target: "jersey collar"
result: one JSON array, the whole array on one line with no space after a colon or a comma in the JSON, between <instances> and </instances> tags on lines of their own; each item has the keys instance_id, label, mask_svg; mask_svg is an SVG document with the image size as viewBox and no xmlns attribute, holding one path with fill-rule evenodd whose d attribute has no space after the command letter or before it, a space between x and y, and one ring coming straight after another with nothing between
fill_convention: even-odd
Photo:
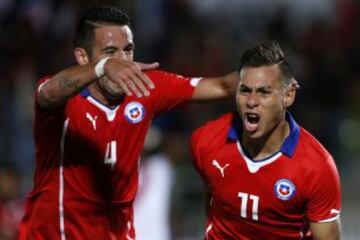
<instances>
[{"instance_id":1,"label":"jersey collar","mask_svg":"<svg viewBox=\"0 0 360 240\"><path fill-rule=\"evenodd\" d=\"M91 96L90 92L88 88L84 88L80 93L81 96L85 98L89 96Z\"/></svg>"},{"instance_id":2,"label":"jersey collar","mask_svg":"<svg viewBox=\"0 0 360 240\"><path fill-rule=\"evenodd\" d=\"M287 112L286 115L286 119L288 122L290 126L290 133L284 141L280 149L280 153L281 152L289 157L292 157L295 151L296 147L298 143L300 132L300 128L289 112ZM234 113L234 117L233 119L231 128L229 130L228 135L228 139L233 140L240 140L241 130L242 132L241 124L241 120L238 116L237 113Z\"/></svg>"}]
</instances>

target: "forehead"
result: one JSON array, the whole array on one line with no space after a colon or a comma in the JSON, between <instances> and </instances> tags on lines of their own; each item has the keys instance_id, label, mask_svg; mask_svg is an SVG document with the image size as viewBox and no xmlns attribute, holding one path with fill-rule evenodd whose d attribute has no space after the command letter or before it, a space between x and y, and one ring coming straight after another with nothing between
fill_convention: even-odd
<instances>
[{"instance_id":1,"label":"forehead","mask_svg":"<svg viewBox=\"0 0 360 240\"><path fill-rule=\"evenodd\" d=\"M126 25L121 26L117 25L102 25L100 26L95 28L94 32L94 36L95 44L106 45L111 44L115 44L115 45L119 44L121 45L134 42L133 41L133 37L131 29Z\"/></svg>"},{"instance_id":2,"label":"forehead","mask_svg":"<svg viewBox=\"0 0 360 240\"><path fill-rule=\"evenodd\" d=\"M240 85L245 85L248 87L255 88L267 86L272 87L280 87L282 82L281 77L281 73L278 65L271 65L271 66L249 67L243 67L240 73Z\"/></svg>"}]
</instances>

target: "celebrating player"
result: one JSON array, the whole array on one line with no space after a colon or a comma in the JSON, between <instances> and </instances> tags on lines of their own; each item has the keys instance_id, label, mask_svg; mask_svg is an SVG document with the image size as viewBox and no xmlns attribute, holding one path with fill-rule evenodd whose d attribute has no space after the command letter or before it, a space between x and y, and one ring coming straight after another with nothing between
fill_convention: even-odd
<instances>
[{"instance_id":1,"label":"celebrating player","mask_svg":"<svg viewBox=\"0 0 360 240\"><path fill-rule=\"evenodd\" d=\"M206 79L188 78L160 71L140 71L155 68L157 64L138 64L133 61L134 44L128 18L121 10L110 6L92 7L79 21L75 39L75 56L79 65L68 68L52 76L46 77L40 80L36 92L34 134L36 149L36 167L33 190L30 194L27 201L26 213L21 225L19 239L84 240L96 239L107 240L134 239L135 235L133 227L133 203L138 184L138 167L139 155L143 146L144 138L154 116L191 100L209 100L229 98L236 88L237 74L230 74L223 77Z\"/></svg>"},{"instance_id":2,"label":"celebrating player","mask_svg":"<svg viewBox=\"0 0 360 240\"><path fill-rule=\"evenodd\" d=\"M259 45L246 51L242 56L239 71L240 77L236 95L237 113L229 113L196 130L193 135L191 144L195 166L206 183L210 194L208 219L205 238L210 240L231 239L250 239L254 240L273 239L303 239L334 240L340 239L340 218L341 198L339 177L333 158L321 144L308 132L297 124L287 109L295 101L296 87L292 84L293 78L292 70L277 42Z\"/></svg>"}]
</instances>

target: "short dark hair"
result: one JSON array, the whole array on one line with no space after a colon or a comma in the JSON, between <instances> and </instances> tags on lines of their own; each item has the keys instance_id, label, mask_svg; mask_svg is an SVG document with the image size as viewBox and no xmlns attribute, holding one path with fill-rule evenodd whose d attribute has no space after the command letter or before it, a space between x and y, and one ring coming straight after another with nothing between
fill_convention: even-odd
<instances>
[{"instance_id":1,"label":"short dark hair","mask_svg":"<svg viewBox=\"0 0 360 240\"><path fill-rule=\"evenodd\" d=\"M100 25L113 24L122 26L129 25L130 21L126 13L120 9L116 7L108 5L96 5L91 7L83 14L78 23L77 26L74 39L74 47L81 47L85 49L91 55L91 50L93 46L94 29Z\"/></svg>"},{"instance_id":2,"label":"short dark hair","mask_svg":"<svg viewBox=\"0 0 360 240\"><path fill-rule=\"evenodd\" d=\"M273 65L278 64L283 77L283 83L287 86L292 82L293 78L293 72L291 67L285 56L285 55L278 42L276 41L270 41L272 42L263 43L256 46L245 51L241 57L240 62L239 71L241 71L243 67L254 67L269 66Z\"/></svg>"}]
</instances>

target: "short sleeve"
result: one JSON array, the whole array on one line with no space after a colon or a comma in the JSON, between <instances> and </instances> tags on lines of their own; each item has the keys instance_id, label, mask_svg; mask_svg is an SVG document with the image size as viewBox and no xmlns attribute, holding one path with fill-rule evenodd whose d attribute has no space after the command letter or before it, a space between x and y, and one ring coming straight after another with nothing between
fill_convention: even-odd
<instances>
[{"instance_id":1,"label":"short sleeve","mask_svg":"<svg viewBox=\"0 0 360 240\"><path fill-rule=\"evenodd\" d=\"M341 205L341 192L340 181L337 169L333 159L330 155L325 161L325 163L323 166L319 166L320 172L318 173L311 186L309 194L309 198L307 204L307 218L312 222L330 222L335 220L340 217Z\"/></svg>"},{"instance_id":2,"label":"short sleeve","mask_svg":"<svg viewBox=\"0 0 360 240\"><path fill-rule=\"evenodd\" d=\"M60 119L64 118L64 114L66 106L62 106L51 109L41 109L37 101L37 98L41 88L45 83L51 79L51 76L45 76L38 81L36 85L34 97L35 105L34 103L35 109L35 125L39 125L39 122L46 123L52 122L54 118L60 118Z\"/></svg>"},{"instance_id":3,"label":"short sleeve","mask_svg":"<svg viewBox=\"0 0 360 240\"><path fill-rule=\"evenodd\" d=\"M37 99L37 97L41 88L45 83L51 79L51 76L44 76L46 77L42 77L36 84L35 95L35 99Z\"/></svg>"},{"instance_id":4,"label":"short sleeve","mask_svg":"<svg viewBox=\"0 0 360 240\"><path fill-rule=\"evenodd\" d=\"M200 78L189 78L181 76L176 74L160 71L150 71L146 73L149 77L155 84L155 91L154 89L155 97L155 102L154 109L156 114L170 110L176 107L185 103L191 99L195 88Z\"/></svg>"}]
</instances>

